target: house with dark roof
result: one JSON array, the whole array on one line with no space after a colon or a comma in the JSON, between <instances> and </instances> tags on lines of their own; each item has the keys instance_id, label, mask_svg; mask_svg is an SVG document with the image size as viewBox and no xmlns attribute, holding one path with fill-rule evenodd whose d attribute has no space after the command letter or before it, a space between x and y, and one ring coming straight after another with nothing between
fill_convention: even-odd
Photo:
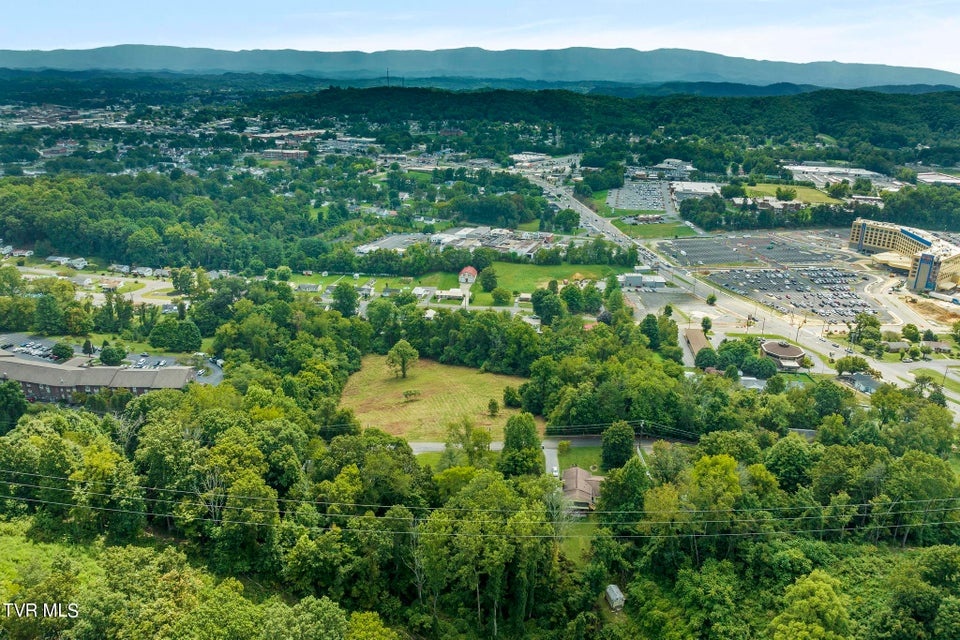
<instances>
[{"instance_id":1,"label":"house with dark roof","mask_svg":"<svg viewBox=\"0 0 960 640\"><path fill-rule=\"evenodd\" d=\"M575 466L563 471L562 476L564 496L572 502L574 509L582 511L592 510L600 492L600 485L605 479L601 476L594 476L590 472L579 467Z\"/></svg>"}]
</instances>

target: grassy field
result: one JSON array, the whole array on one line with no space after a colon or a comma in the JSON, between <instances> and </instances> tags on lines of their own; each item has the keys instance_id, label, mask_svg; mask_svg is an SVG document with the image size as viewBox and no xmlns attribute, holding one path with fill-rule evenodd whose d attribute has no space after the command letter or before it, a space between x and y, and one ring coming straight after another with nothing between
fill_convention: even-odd
<instances>
[{"instance_id":1,"label":"grassy field","mask_svg":"<svg viewBox=\"0 0 960 640\"><path fill-rule=\"evenodd\" d=\"M443 454L442 452L426 452L424 453L416 454L416 457L421 466L425 467L428 466L435 470Z\"/></svg>"},{"instance_id":2,"label":"grassy field","mask_svg":"<svg viewBox=\"0 0 960 640\"><path fill-rule=\"evenodd\" d=\"M775 196L777 188L788 188L796 190L796 199L802 202L812 204L840 204L840 201L832 198L820 191L811 187L787 185L779 185L762 183L755 186L746 186L747 196L752 197Z\"/></svg>"},{"instance_id":3,"label":"grassy field","mask_svg":"<svg viewBox=\"0 0 960 640\"><path fill-rule=\"evenodd\" d=\"M364 357L362 370L350 377L341 400L342 405L354 410L363 427L374 427L394 435L402 436L411 441L445 441L446 425L464 416L470 417L478 427L490 429L493 440L502 440L505 420L517 410L502 409L499 416L492 418L487 415L487 406L491 397L502 403L503 389L509 385L518 386L524 382L524 378L487 373L464 367L444 365L428 360L421 360L410 370L406 379L397 378L386 365L385 356ZM402 396L405 390L416 390L422 392L418 399L409 402Z\"/></svg>"},{"instance_id":4,"label":"grassy field","mask_svg":"<svg viewBox=\"0 0 960 640\"><path fill-rule=\"evenodd\" d=\"M694 231L686 225L681 223L669 223L655 224L633 225L627 224L618 219L613 222L614 226L622 231L627 235L634 238L667 238L691 236L695 235Z\"/></svg>"},{"instance_id":5,"label":"grassy field","mask_svg":"<svg viewBox=\"0 0 960 640\"><path fill-rule=\"evenodd\" d=\"M511 291L531 292L537 288L545 287L553 278L559 281L566 279L588 279L603 280L612 273L619 274L628 271L628 267L602 265L536 265L495 262L494 267L497 274L499 286Z\"/></svg>"},{"instance_id":6,"label":"grassy field","mask_svg":"<svg viewBox=\"0 0 960 640\"><path fill-rule=\"evenodd\" d=\"M533 221L522 223L517 226L517 230L532 232L539 231L539 220L533 220Z\"/></svg>"},{"instance_id":7,"label":"grassy field","mask_svg":"<svg viewBox=\"0 0 960 640\"><path fill-rule=\"evenodd\" d=\"M925 368L918 368L911 371L914 375L919 374L926 374L933 378L934 382L941 385L949 391L956 394L960 394L960 382L945 376L943 370L938 371L933 369Z\"/></svg>"},{"instance_id":8,"label":"grassy field","mask_svg":"<svg viewBox=\"0 0 960 640\"><path fill-rule=\"evenodd\" d=\"M126 282L116 290L118 294L125 294L134 292L139 290L145 287L145 283L141 282Z\"/></svg>"},{"instance_id":9,"label":"grassy field","mask_svg":"<svg viewBox=\"0 0 960 640\"><path fill-rule=\"evenodd\" d=\"M575 565L581 566L587 563L591 539L598 527L596 523L588 519L584 519L570 524L560 545L565 554Z\"/></svg>"},{"instance_id":10,"label":"grassy field","mask_svg":"<svg viewBox=\"0 0 960 640\"><path fill-rule=\"evenodd\" d=\"M591 471L597 475L606 475L600 468L602 449L600 446L587 446L583 447L571 447L567 453L558 455L560 471L575 466ZM590 468L595 466L595 470Z\"/></svg>"},{"instance_id":11,"label":"grassy field","mask_svg":"<svg viewBox=\"0 0 960 640\"><path fill-rule=\"evenodd\" d=\"M592 194L592 204L591 208L599 215L606 217L612 217L620 214L615 214L612 210L606 203L608 192L606 189L601 191L597 191Z\"/></svg>"}]
</instances>

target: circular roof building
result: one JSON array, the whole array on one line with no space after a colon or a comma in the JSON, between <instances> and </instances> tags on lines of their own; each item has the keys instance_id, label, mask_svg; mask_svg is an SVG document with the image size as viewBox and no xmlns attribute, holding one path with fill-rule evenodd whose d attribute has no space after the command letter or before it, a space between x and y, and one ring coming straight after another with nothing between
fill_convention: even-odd
<instances>
[{"instance_id":1,"label":"circular roof building","mask_svg":"<svg viewBox=\"0 0 960 640\"><path fill-rule=\"evenodd\" d=\"M805 351L800 347L784 341L769 340L761 343L761 349L764 355L771 357L778 361L781 368L795 368L799 366L798 361L805 356Z\"/></svg>"}]
</instances>

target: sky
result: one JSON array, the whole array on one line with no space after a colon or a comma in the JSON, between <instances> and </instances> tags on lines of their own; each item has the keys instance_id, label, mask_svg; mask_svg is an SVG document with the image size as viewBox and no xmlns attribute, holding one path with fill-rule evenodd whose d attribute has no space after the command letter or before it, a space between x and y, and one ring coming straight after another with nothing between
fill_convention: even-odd
<instances>
[{"instance_id":1,"label":"sky","mask_svg":"<svg viewBox=\"0 0 960 640\"><path fill-rule=\"evenodd\" d=\"M0 29L0 49L81 49L117 44L152 44L229 49L294 49L320 51L411 49L440 49L475 46L491 49L554 49L578 46L648 50L667 47L700 50L747 58L799 62L831 60L935 68L960 73L960 0L657 0L555 0L551 2L523 0L423 0L416 2L364 0L330 2L323 0L167 0L158 4L114 0L40 0L5 3Z\"/></svg>"}]
</instances>

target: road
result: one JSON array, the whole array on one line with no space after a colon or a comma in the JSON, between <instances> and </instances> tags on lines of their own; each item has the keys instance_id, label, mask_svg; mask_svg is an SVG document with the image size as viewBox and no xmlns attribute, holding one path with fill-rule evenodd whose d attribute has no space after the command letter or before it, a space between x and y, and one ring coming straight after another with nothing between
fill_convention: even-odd
<instances>
[{"instance_id":1,"label":"road","mask_svg":"<svg viewBox=\"0 0 960 640\"><path fill-rule=\"evenodd\" d=\"M820 355L838 350L830 346L829 342L821 341L822 322L803 322L791 316L785 317L763 306L730 293L725 289L703 280L696 281L694 274L673 266L661 270L661 274L676 285L703 297L712 292L717 296L716 307L744 320L751 315L757 314L762 324L762 333L783 336L800 344L814 363L813 372L830 373L834 370ZM960 360L939 360L910 364L882 362L866 356L871 367L880 373L883 380L899 386L909 385L914 380L910 370L917 368L939 368L960 365ZM960 397L945 388L943 392L947 398L947 406L955 415L960 416ZM724 333L730 329L743 333L743 326L726 326L715 322L715 333ZM836 352L836 358L845 354Z\"/></svg>"}]
</instances>

